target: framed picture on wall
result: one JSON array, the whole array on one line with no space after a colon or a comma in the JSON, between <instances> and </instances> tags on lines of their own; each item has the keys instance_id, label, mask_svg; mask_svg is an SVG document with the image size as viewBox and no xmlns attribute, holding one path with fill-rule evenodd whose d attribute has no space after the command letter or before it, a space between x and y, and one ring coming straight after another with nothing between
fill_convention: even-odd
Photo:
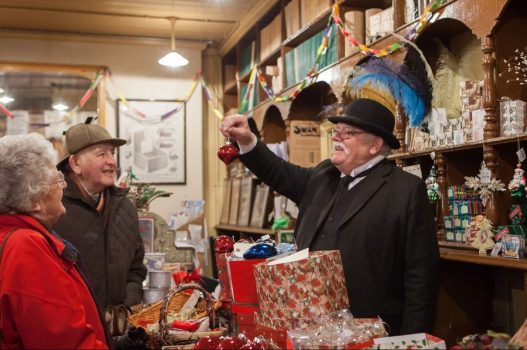
<instances>
[{"instance_id":1,"label":"framed picture on wall","mask_svg":"<svg viewBox=\"0 0 527 350\"><path fill-rule=\"evenodd\" d=\"M265 218L267 214L267 210L269 206L269 198L270 190L268 186L264 184L261 184L257 186L250 224L251 227L263 228L265 223Z\"/></svg>"},{"instance_id":2,"label":"framed picture on wall","mask_svg":"<svg viewBox=\"0 0 527 350\"><path fill-rule=\"evenodd\" d=\"M186 134L185 127L186 103L182 100L135 100L131 99L124 103L117 99L117 136L126 140L126 144L118 148L118 160L121 173L127 172L131 169L137 178L134 182L158 184L186 184Z\"/></svg>"},{"instance_id":3,"label":"framed picture on wall","mask_svg":"<svg viewBox=\"0 0 527 350\"><path fill-rule=\"evenodd\" d=\"M145 253L154 253L154 237L155 239L154 233L155 229L154 222L154 217L139 217L139 232L144 244Z\"/></svg>"},{"instance_id":4,"label":"framed picture on wall","mask_svg":"<svg viewBox=\"0 0 527 350\"><path fill-rule=\"evenodd\" d=\"M240 196L241 182L241 178L233 178L232 180L231 191L231 197L229 213L229 224L236 225L237 225L239 205Z\"/></svg>"}]
</instances>

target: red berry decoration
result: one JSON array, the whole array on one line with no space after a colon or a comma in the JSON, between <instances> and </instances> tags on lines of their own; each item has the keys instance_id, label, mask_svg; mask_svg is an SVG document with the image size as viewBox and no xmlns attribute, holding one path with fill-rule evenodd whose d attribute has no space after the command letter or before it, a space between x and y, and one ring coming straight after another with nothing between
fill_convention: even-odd
<instances>
[{"instance_id":1,"label":"red berry decoration","mask_svg":"<svg viewBox=\"0 0 527 350\"><path fill-rule=\"evenodd\" d=\"M195 345L194 349L205 350L215 350L217 347L219 343L219 337L215 336L203 336L205 337L200 337L198 341Z\"/></svg>"},{"instance_id":2,"label":"red berry decoration","mask_svg":"<svg viewBox=\"0 0 527 350\"><path fill-rule=\"evenodd\" d=\"M232 141L228 140L227 140L226 144L222 146L218 149L217 154L218 158L223 161L226 165L228 165L238 157L239 152L237 148L232 144Z\"/></svg>"},{"instance_id":3,"label":"red berry decoration","mask_svg":"<svg viewBox=\"0 0 527 350\"><path fill-rule=\"evenodd\" d=\"M216 253L229 253L233 251L234 241L231 236L221 235L216 239L214 244Z\"/></svg>"}]
</instances>

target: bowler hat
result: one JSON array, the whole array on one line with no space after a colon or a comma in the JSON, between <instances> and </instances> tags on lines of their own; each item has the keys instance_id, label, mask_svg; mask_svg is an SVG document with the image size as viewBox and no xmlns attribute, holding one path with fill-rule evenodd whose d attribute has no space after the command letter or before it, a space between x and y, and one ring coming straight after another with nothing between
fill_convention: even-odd
<instances>
[{"instance_id":1,"label":"bowler hat","mask_svg":"<svg viewBox=\"0 0 527 350\"><path fill-rule=\"evenodd\" d=\"M400 143L394 135L393 132L395 121L394 116L391 111L381 104L373 100L364 98L360 98L353 101L347 106L343 116L334 116L327 118L333 123L344 123L352 125L362 129L372 134L382 137L386 144L388 144L392 149L396 149L400 148Z\"/></svg>"},{"instance_id":2,"label":"bowler hat","mask_svg":"<svg viewBox=\"0 0 527 350\"><path fill-rule=\"evenodd\" d=\"M64 155L57 165L57 168L61 168L69 157L69 156L78 152L81 150L93 145L101 143L109 143L117 147L126 144L126 140L117 138L112 138L106 129L96 124L89 124L81 123L83 124L78 124L71 127L66 131L63 146L63 153Z\"/></svg>"}]
</instances>

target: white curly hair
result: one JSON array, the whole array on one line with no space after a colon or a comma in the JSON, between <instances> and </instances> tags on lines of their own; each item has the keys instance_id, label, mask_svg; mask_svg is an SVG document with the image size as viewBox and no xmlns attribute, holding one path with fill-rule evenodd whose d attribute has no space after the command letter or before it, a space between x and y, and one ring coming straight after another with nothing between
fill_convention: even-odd
<instances>
[{"instance_id":1,"label":"white curly hair","mask_svg":"<svg viewBox=\"0 0 527 350\"><path fill-rule=\"evenodd\" d=\"M10 135L0 138L0 213L20 213L29 212L32 210L34 202L46 194L49 190L49 183L53 180L57 158L57 153L53 148L52 144L41 135L36 133L21 135Z\"/></svg>"}]
</instances>

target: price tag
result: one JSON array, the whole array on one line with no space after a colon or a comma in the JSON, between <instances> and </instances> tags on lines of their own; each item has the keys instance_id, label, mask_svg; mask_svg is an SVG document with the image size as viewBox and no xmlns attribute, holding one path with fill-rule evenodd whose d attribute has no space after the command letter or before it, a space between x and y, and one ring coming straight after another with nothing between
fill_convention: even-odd
<instances>
[{"instance_id":1,"label":"price tag","mask_svg":"<svg viewBox=\"0 0 527 350\"><path fill-rule=\"evenodd\" d=\"M417 165L406 166L402 168L403 170L407 172L415 175L421 178L422 178L422 173L421 168L419 164L415 164Z\"/></svg>"},{"instance_id":2,"label":"price tag","mask_svg":"<svg viewBox=\"0 0 527 350\"><path fill-rule=\"evenodd\" d=\"M491 182L491 171L487 168L485 168L480 170L480 180L481 184L490 184Z\"/></svg>"},{"instance_id":3,"label":"price tag","mask_svg":"<svg viewBox=\"0 0 527 350\"><path fill-rule=\"evenodd\" d=\"M516 153L518 157L519 163L522 163L526 158L526 156L524 148L523 147L519 149Z\"/></svg>"}]
</instances>

